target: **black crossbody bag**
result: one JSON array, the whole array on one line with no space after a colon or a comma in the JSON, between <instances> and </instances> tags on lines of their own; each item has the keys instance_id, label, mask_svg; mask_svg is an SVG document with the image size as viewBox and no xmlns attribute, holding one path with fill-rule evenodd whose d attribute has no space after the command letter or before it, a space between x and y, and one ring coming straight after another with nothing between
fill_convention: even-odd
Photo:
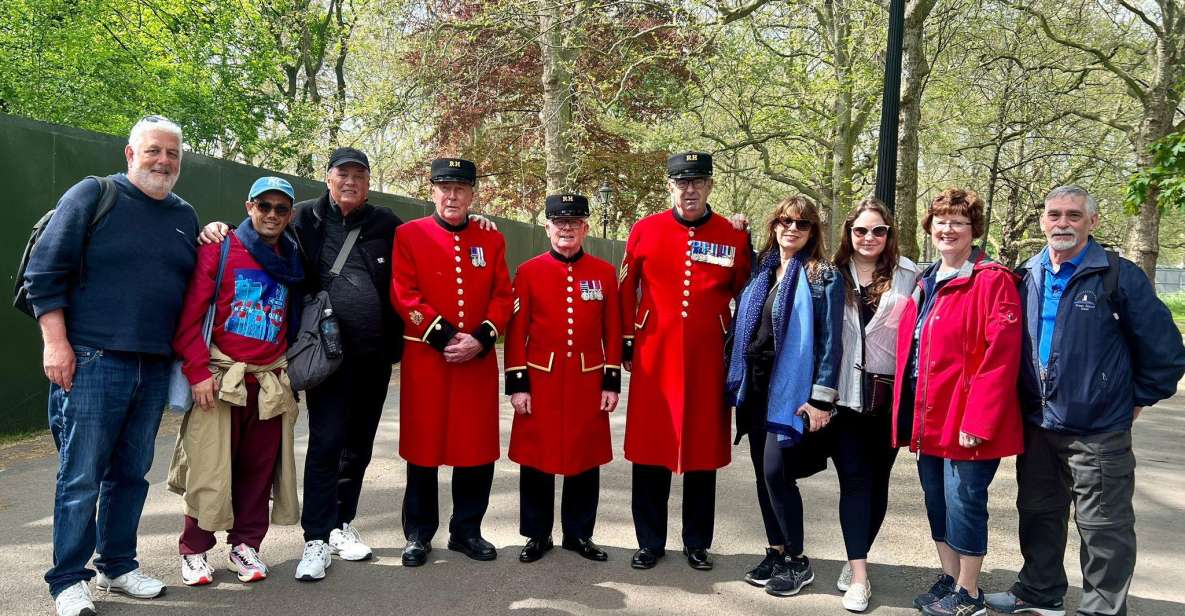
<instances>
[{"instance_id":1,"label":"black crossbody bag","mask_svg":"<svg viewBox=\"0 0 1185 616\"><path fill-rule=\"evenodd\" d=\"M879 374L866 371L864 367L866 363L866 336L865 327L862 323L860 328L861 342L861 362L858 368L861 376L861 405L863 413L870 416L875 416L891 412L895 376L891 374ZM858 289L859 301L865 301L863 291Z\"/></svg>"}]
</instances>

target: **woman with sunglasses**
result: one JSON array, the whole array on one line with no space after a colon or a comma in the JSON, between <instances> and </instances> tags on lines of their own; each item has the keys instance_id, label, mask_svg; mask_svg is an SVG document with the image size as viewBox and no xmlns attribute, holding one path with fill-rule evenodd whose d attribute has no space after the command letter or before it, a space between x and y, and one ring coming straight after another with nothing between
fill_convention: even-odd
<instances>
[{"instance_id":1,"label":"woman with sunglasses","mask_svg":"<svg viewBox=\"0 0 1185 616\"><path fill-rule=\"evenodd\" d=\"M816 205L803 196L782 199L769 219L767 237L753 276L739 298L727 376L727 389L737 408L738 438L747 431L757 483L758 498L769 546L764 560L746 575L745 580L776 596L792 596L815 579L809 560L804 554L804 530L802 500L796 481L826 468L829 445L826 429L833 416L840 359L843 300L842 277L824 257L823 242Z\"/></svg>"},{"instance_id":2,"label":"woman with sunglasses","mask_svg":"<svg viewBox=\"0 0 1185 616\"><path fill-rule=\"evenodd\" d=\"M840 483L839 517L848 559L836 584L845 593L842 604L849 611L861 612L867 608L872 589L867 572L867 555L886 515L890 478L897 451L891 444L891 410L897 334L903 308L916 282L918 269L910 259L900 256L892 223L893 217L880 200L871 197L861 202L846 218L834 262L846 288L842 333L843 352L839 377L837 415L832 421L833 457Z\"/></svg>"},{"instance_id":3,"label":"woman with sunglasses","mask_svg":"<svg viewBox=\"0 0 1185 616\"><path fill-rule=\"evenodd\" d=\"M932 203L922 223L942 259L925 270L902 315L897 341L893 442L914 451L932 536L943 572L929 590L913 602L927 616L978 616L987 612L977 579L987 550L988 489L1003 457L1019 454L1023 448L1021 420L1016 387L1021 348L1021 314L1016 276L1006 267L992 261L973 247L973 240L984 234L984 202L973 192L947 188Z\"/></svg>"}]
</instances>

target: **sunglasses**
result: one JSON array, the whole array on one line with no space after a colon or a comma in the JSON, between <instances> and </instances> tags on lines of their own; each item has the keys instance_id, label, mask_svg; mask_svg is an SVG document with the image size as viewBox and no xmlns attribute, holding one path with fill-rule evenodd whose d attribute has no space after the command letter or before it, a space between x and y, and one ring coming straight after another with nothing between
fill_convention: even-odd
<instances>
[{"instance_id":1,"label":"sunglasses","mask_svg":"<svg viewBox=\"0 0 1185 616\"><path fill-rule=\"evenodd\" d=\"M856 226L851 228L852 233L858 238L863 238L871 233L873 237L880 238L886 237L889 233L890 229L889 225L878 225L871 228Z\"/></svg>"},{"instance_id":2,"label":"sunglasses","mask_svg":"<svg viewBox=\"0 0 1185 616\"><path fill-rule=\"evenodd\" d=\"M780 217L775 220L775 224L779 224L789 229L795 229L801 231L809 230L813 227L814 223L808 220L802 219L797 219L789 217Z\"/></svg>"},{"instance_id":3,"label":"sunglasses","mask_svg":"<svg viewBox=\"0 0 1185 616\"><path fill-rule=\"evenodd\" d=\"M253 201L254 207L261 211L265 216L274 212L278 216L285 216L292 211L292 207L285 204L273 204L266 201Z\"/></svg>"}]
</instances>

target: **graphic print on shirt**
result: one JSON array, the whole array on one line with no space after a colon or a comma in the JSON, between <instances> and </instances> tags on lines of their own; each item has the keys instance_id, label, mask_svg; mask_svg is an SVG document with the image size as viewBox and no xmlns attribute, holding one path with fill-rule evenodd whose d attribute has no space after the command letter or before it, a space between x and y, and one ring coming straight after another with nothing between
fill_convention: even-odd
<instances>
[{"instance_id":1,"label":"graphic print on shirt","mask_svg":"<svg viewBox=\"0 0 1185 616\"><path fill-rule=\"evenodd\" d=\"M225 325L226 332L270 343L276 342L285 317L288 291L286 286L275 281L263 270L253 269L235 269L235 291L231 306L231 313Z\"/></svg>"}]
</instances>

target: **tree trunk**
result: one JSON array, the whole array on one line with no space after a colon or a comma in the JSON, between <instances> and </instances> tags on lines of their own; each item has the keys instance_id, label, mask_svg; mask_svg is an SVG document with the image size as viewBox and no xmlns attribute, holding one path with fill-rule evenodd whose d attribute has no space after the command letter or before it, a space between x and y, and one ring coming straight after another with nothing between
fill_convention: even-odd
<instances>
[{"instance_id":1,"label":"tree trunk","mask_svg":"<svg viewBox=\"0 0 1185 616\"><path fill-rule=\"evenodd\" d=\"M937 0L911 0L907 2L903 42L901 110L901 120L898 143L898 172L895 198L897 237L901 254L916 261L919 255L917 231L918 165L920 152L919 139L923 90L930 71L930 66L925 55L924 25Z\"/></svg>"},{"instance_id":2,"label":"tree trunk","mask_svg":"<svg viewBox=\"0 0 1185 616\"><path fill-rule=\"evenodd\" d=\"M540 54L542 66L543 103L540 117L544 132L546 164L546 183L548 195L574 190L574 164L570 136L573 112L572 108L571 77L565 45L564 4L553 0L541 0L537 3L539 8Z\"/></svg>"},{"instance_id":3,"label":"tree trunk","mask_svg":"<svg viewBox=\"0 0 1185 616\"><path fill-rule=\"evenodd\" d=\"M1147 169L1154 164L1150 147L1152 143L1172 133L1175 109L1180 100L1180 94L1170 92L1169 84L1175 84L1180 72L1178 68L1158 64L1158 78L1149 90L1143 119L1134 140L1140 169ZM1159 229L1161 213L1157 203L1159 190L1153 185L1149 190L1137 214L1131 221L1125 243L1126 255L1138 265L1150 279L1154 281L1159 249ZM1162 50L1158 50L1158 60L1167 56Z\"/></svg>"}]
</instances>

